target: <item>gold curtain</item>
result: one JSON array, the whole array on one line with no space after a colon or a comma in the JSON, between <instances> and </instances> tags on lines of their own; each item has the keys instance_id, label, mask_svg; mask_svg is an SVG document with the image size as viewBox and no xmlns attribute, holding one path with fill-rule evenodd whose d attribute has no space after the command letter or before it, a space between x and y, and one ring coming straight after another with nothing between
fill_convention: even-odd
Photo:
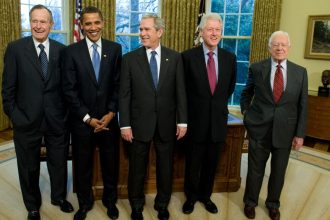
<instances>
[{"instance_id":1,"label":"gold curtain","mask_svg":"<svg viewBox=\"0 0 330 220\"><path fill-rule=\"evenodd\" d=\"M268 46L268 40L271 34L279 29L280 23L281 8L282 0L255 0L253 22L252 35L250 53L250 63L252 63L269 57Z\"/></svg>"},{"instance_id":2,"label":"gold curtain","mask_svg":"<svg viewBox=\"0 0 330 220\"><path fill-rule=\"evenodd\" d=\"M104 21L105 21L105 25L103 31L102 37L113 41L115 40L115 4L116 0L83 0L82 2L82 6L83 8L87 6L94 6L100 9L103 15Z\"/></svg>"},{"instance_id":3,"label":"gold curtain","mask_svg":"<svg viewBox=\"0 0 330 220\"><path fill-rule=\"evenodd\" d=\"M165 22L165 33L162 39L162 44L165 46L177 51L181 52L192 47L193 47L193 43L194 33L196 29L197 25L197 21L199 10L200 0L162 0L161 10L162 9L161 15Z\"/></svg>"},{"instance_id":4,"label":"gold curtain","mask_svg":"<svg viewBox=\"0 0 330 220\"><path fill-rule=\"evenodd\" d=\"M0 25L1 29L0 36L0 74L0 92L2 89L2 83L3 65L4 67L3 59L6 47L8 43L15 40L20 38L21 34L21 22L20 12L20 0L10 0L12 1L4 0L0 0ZM0 131L4 130L10 127L10 122L8 118L3 111L2 100L2 96L0 96Z\"/></svg>"}]
</instances>

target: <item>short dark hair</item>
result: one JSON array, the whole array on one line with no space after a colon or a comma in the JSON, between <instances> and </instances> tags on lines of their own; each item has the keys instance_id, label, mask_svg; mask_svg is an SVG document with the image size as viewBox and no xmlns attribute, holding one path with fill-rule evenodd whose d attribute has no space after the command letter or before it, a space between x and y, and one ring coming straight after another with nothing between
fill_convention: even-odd
<instances>
[{"instance_id":1,"label":"short dark hair","mask_svg":"<svg viewBox=\"0 0 330 220\"><path fill-rule=\"evenodd\" d=\"M34 10L39 9L43 9L47 10L50 16L50 22L53 23L53 16L51 10L46 7L46 6L39 4L34 6L30 9L29 13L29 17L31 22L31 15Z\"/></svg>"},{"instance_id":2,"label":"short dark hair","mask_svg":"<svg viewBox=\"0 0 330 220\"><path fill-rule=\"evenodd\" d=\"M103 16L101 10L94 6L88 6L84 8L81 13L80 19L80 23L84 22L83 21L84 14L91 13L98 13L102 21L103 21Z\"/></svg>"}]
</instances>

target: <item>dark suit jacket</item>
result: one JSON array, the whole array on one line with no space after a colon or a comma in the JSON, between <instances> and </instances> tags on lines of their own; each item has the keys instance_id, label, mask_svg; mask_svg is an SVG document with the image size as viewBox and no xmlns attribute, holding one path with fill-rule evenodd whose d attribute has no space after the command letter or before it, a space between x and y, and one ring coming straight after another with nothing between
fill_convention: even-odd
<instances>
[{"instance_id":1,"label":"dark suit jacket","mask_svg":"<svg viewBox=\"0 0 330 220\"><path fill-rule=\"evenodd\" d=\"M42 121L45 119L47 123L47 129L56 132L64 132L66 116L66 109L64 104L63 95L61 88L61 76L59 59L60 51L65 46L50 39L49 60L48 71L46 79L43 79L41 67L32 37L26 37L8 44L4 59L4 68L2 94L4 111L12 121L14 129L27 130L40 127Z\"/></svg>"},{"instance_id":2,"label":"dark suit jacket","mask_svg":"<svg viewBox=\"0 0 330 220\"><path fill-rule=\"evenodd\" d=\"M287 83L286 88L278 104L276 104L273 99L273 95L270 82L271 68L271 59L267 59L260 62L252 64L249 69L249 74L246 86L242 92L241 99L241 111L245 113L244 118L244 122L250 137L258 141L264 138L267 132L272 128L272 138L273 146L280 148L286 148L290 147L294 136L304 137L306 124L307 114L308 82L306 69L287 60Z\"/></svg>"},{"instance_id":3,"label":"dark suit jacket","mask_svg":"<svg viewBox=\"0 0 330 220\"><path fill-rule=\"evenodd\" d=\"M161 45L161 59L158 88L156 89L153 84L151 73L145 47L140 48L123 56L122 70L120 84L119 116L121 127L131 126L134 138L141 141L150 141L154 136L156 127L158 127L160 136L162 140L166 141L175 139L176 127L176 123L187 123L186 102L186 95L182 60L180 54Z\"/></svg>"},{"instance_id":4,"label":"dark suit jacket","mask_svg":"<svg viewBox=\"0 0 330 220\"><path fill-rule=\"evenodd\" d=\"M182 53L185 73L188 101L188 137L197 142L205 142L210 136L213 142L224 142L226 137L228 113L228 107L227 109L228 100L235 88L236 76L236 56L218 47L218 82L214 93L212 96L208 79L206 65L204 56L203 47L199 46L188 50Z\"/></svg>"},{"instance_id":5,"label":"dark suit jacket","mask_svg":"<svg viewBox=\"0 0 330 220\"><path fill-rule=\"evenodd\" d=\"M93 129L82 121L86 114L88 114L92 117L100 119L109 112L114 112L115 114L118 110L118 97L119 75L122 56L121 48L120 44L103 39L102 40L102 51L99 77L99 81L97 82L86 41L85 39L69 46L63 52L63 88L70 110L70 120L73 131L74 132L82 134L89 134ZM109 127L118 123L116 117L110 122Z\"/></svg>"}]
</instances>

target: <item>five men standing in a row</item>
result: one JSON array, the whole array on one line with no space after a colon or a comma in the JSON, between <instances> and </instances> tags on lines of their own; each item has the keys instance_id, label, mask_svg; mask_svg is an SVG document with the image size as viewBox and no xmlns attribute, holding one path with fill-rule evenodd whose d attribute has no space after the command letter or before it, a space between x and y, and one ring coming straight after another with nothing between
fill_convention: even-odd
<instances>
[{"instance_id":1,"label":"five men standing in a row","mask_svg":"<svg viewBox=\"0 0 330 220\"><path fill-rule=\"evenodd\" d=\"M53 23L51 11L42 5L36 5L30 10L31 37L24 38L9 44L6 52L2 94L5 113L12 119L20 182L24 202L28 212L28 219L40 219L41 196L39 186L39 156L41 143L43 138L47 148L48 167L51 184L51 204L59 206L63 212L72 212L74 207L66 200L68 135L67 122L70 129L73 152L75 183L79 205L79 209L74 216L75 220L85 219L89 210L93 208L92 179L93 155L95 145L99 147L102 175L104 188L102 202L107 209L107 215L114 220L120 215L116 206L119 156L119 132L128 145L129 166L128 191L132 219L143 219L142 213L145 202L144 185L150 145L153 140L156 154L157 190L154 207L158 212L158 219L169 219L168 207L172 191L173 152L176 141L187 135L189 145L186 156L186 168L184 190L187 199L181 210L187 215L194 211L194 204L199 200L210 213L217 213L218 209L211 199L215 174L221 151L225 144L228 114L227 103L235 88L236 74L236 55L217 47L221 39L222 21L218 14L211 13L202 17L200 28L203 44L180 54L161 45L160 41L165 29L163 20L155 15L144 15L140 24L140 36L143 47L122 56L121 45L101 38L104 22L101 11L94 7L87 7L82 11L81 26L86 38L67 47L47 38ZM303 141L306 112L307 75L304 69L287 61L288 36L280 32L270 38L270 50L273 62L282 62L285 83L278 101L274 104L273 96L267 94L271 89L267 85L261 86L265 78L273 88L275 68L270 68L270 62L265 61L264 69L256 65L251 65L248 83L241 99L242 109L250 137L249 158L249 169L246 192L244 197L246 217L253 218L265 162L258 162L260 157L266 161L270 152L279 156L272 164L272 169L281 170L274 177L275 195L271 186L266 203L272 219L279 219L279 197L283 183L291 142L294 148L299 149ZM288 118L287 136L275 132L274 126ZM269 108L275 113L264 120L261 116L267 114ZM254 189L250 184L258 178L258 188ZM257 130L257 125L267 129ZM285 158L283 163L278 162L281 157ZM257 169L259 177L254 176ZM116 115L119 110L119 122Z\"/></svg>"}]
</instances>

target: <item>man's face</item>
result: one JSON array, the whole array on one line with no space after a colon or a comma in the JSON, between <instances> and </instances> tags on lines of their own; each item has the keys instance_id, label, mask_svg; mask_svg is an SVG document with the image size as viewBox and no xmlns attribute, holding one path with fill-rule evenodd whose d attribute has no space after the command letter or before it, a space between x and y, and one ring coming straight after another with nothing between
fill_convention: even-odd
<instances>
[{"instance_id":1,"label":"man's face","mask_svg":"<svg viewBox=\"0 0 330 220\"><path fill-rule=\"evenodd\" d=\"M280 62L286 59L287 59L290 46L289 43L287 35L279 34L273 37L269 50L272 57L272 58L278 62Z\"/></svg>"},{"instance_id":2,"label":"man's face","mask_svg":"<svg viewBox=\"0 0 330 220\"><path fill-rule=\"evenodd\" d=\"M32 35L37 41L41 43L45 41L47 38L53 25L49 12L45 9L36 9L31 12L30 23L30 24Z\"/></svg>"},{"instance_id":3,"label":"man's face","mask_svg":"<svg viewBox=\"0 0 330 220\"><path fill-rule=\"evenodd\" d=\"M210 50L214 50L217 46L219 43L221 39L221 34L222 28L221 24L219 20L207 20L206 23L205 27L201 30L201 35L203 39L205 46Z\"/></svg>"},{"instance_id":4,"label":"man's face","mask_svg":"<svg viewBox=\"0 0 330 220\"><path fill-rule=\"evenodd\" d=\"M94 42L98 41L101 37L102 35L102 31L104 26L104 22L103 21L98 13L87 13L83 15L81 26L85 35L93 42Z\"/></svg>"},{"instance_id":5,"label":"man's face","mask_svg":"<svg viewBox=\"0 0 330 220\"><path fill-rule=\"evenodd\" d=\"M154 49L159 45L160 41L160 39L163 33L163 29L156 30L154 20L153 18L145 18L147 19L142 19L140 23L140 34L139 34L141 41L143 45L144 46L149 49Z\"/></svg>"}]
</instances>

